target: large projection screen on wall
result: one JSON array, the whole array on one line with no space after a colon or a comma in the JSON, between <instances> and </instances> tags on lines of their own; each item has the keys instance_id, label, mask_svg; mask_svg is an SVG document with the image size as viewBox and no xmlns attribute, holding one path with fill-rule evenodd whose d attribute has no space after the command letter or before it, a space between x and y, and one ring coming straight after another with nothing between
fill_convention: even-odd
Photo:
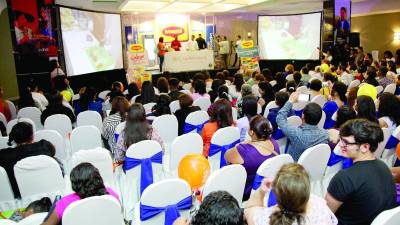
<instances>
[{"instance_id":1,"label":"large projection screen on wall","mask_svg":"<svg viewBox=\"0 0 400 225\"><path fill-rule=\"evenodd\" d=\"M321 43L321 12L316 13L314 13L291 15L284 15L262 16L258 16L258 42L260 50L260 55L261 59L272 60L284 60L288 59L297 60L319 60L319 52L317 48L319 48Z\"/></svg>"},{"instance_id":2,"label":"large projection screen on wall","mask_svg":"<svg viewBox=\"0 0 400 225\"><path fill-rule=\"evenodd\" d=\"M115 14L95 12L63 7L60 7L60 11L62 35L62 39L66 66L68 76L78 75L123 68L122 44L121 33L121 19L119 14Z\"/></svg>"}]
</instances>

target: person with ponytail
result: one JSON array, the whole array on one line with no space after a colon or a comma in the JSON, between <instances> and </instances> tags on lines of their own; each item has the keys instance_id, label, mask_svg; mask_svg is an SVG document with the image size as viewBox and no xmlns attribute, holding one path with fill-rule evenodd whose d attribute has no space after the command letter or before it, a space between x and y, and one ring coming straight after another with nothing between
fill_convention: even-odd
<instances>
[{"instance_id":1,"label":"person with ponytail","mask_svg":"<svg viewBox=\"0 0 400 225\"><path fill-rule=\"evenodd\" d=\"M33 156L42 155L46 155L54 158L55 153L55 149L53 145L49 142L45 140L41 140L37 142L34 142L34 133L33 128L31 124L27 122L18 122L12 129L9 135L9 139L8 144L11 147L0 150L0 166L4 168L8 175L12 189L16 198L20 198L20 193L18 187L14 174L14 165L19 161L25 158Z\"/></svg>"},{"instance_id":2,"label":"person with ponytail","mask_svg":"<svg viewBox=\"0 0 400 225\"><path fill-rule=\"evenodd\" d=\"M264 179L261 185L245 205L245 215L248 225L314 225L312 224L334 225L338 224L338 220L329 208L325 200L310 193L311 189L310 178L302 165L294 163L289 163L281 167L273 181L269 179ZM264 197L268 191L272 191L276 199L277 204L268 208L264 208Z\"/></svg>"},{"instance_id":3,"label":"person with ponytail","mask_svg":"<svg viewBox=\"0 0 400 225\"><path fill-rule=\"evenodd\" d=\"M41 225L58 225L61 221L66 208L72 203L89 197L106 195L110 195L119 201L118 195L110 188L106 188L104 184L103 180L98 169L89 163L81 163L72 170L70 174L71 186L74 193L67 195L62 198L56 203L54 211L51 212L49 218Z\"/></svg>"},{"instance_id":4,"label":"person with ponytail","mask_svg":"<svg viewBox=\"0 0 400 225\"><path fill-rule=\"evenodd\" d=\"M279 154L279 147L275 140L271 139L272 130L267 119L260 115L257 115L252 118L250 122L248 134L252 140L243 142L239 144L235 147L231 149L226 152L225 157L226 161L230 164L239 164L245 167L247 174L246 184L244 192L243 201L247 200L250 196L251 191L253 182L258 168L264 161Z\"/></svg>"}]
</instances>

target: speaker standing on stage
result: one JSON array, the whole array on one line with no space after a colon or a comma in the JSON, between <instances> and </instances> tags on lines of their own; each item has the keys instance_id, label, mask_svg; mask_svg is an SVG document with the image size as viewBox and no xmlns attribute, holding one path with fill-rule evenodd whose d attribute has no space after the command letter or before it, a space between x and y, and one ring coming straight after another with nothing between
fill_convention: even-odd
<instances>
[{"instance_id":1,"label":"speaker standing on stage","mask_svg":"<svg viewBox=\"0 0 400 225\"><path fill-rule=\"evenodd\" d=\"M165 51L165 47L164 42L163 44L164 38L162 37L159 38L159 44L158 42L157 47L158 52L157 54L159 58L159 62L160 72L162 72L162 67L164 60Z\"/></svg>"},{"instance_id":2,"label":"speaker standing on stage","mask_svg":"<svg viewBox=\"0 0 400 225\"><path fill-rule=\"evenodd\" d=\"M191 40L188 41L188 51L194 51L199 50L198 44L196 40L195 39L195 35L191 35Z\"/></svg>"},{"instance_id":3,"label":"speaker standing on stage","mask_svg":"<svg viewBox=\"0 0 400 225\"><path fill-rule=\"evenodd\" d=\"M180 41L178 39L178 35L176 35L174 41L173 40L171 44L171 48L172 48L176 51L180 51L181 45Z\"/></svg>"},{"instance_id":4,"label":"speaker standing on stage","mask_svg":"<svg viewBox=\"0 0 400 225\"><path fill-rule=\"evenodd\" d=\"M200 49L205 49L207 48L207 44L204 38L203 39L201 34L198 35L200 36L196 39L199 49L202 50Z\"/></svg>"}]
</instances>

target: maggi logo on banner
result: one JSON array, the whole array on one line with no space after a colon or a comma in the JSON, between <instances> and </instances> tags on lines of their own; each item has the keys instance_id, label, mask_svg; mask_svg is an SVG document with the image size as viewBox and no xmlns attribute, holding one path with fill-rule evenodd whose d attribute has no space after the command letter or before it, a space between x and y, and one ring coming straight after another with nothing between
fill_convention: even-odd
<instances>
[{"instance_id":1,"label":"maggi logo on banner","mask_svg":"<svg viewBox=\"0 0 400 225\"><path fill-rule=\"evenodd\" d=\"M241 46L243 49L247 49L255 47L254 46L254 44L252 40L248 41L242 41Z\"/></svg>"},{"instance_id":2,"label":"maggi logo on banner","mask_svg":"<svg viewBox=\"0 0 400 225\"><path fill-rule=\"evenodd\" d=\"M129 48L129 51L133 53L136 53L143 52L144 49L142 44L131 44Z\"/></svg>"},{"instance_id":3,"label":"maggi logo on banner","mask_svg":"<svg viewBox=\"0 0 400 225\"><path fill-rule=\"evenodd\" d=\"M173 26L169 27L167 27L162 30L163 35L167 36L174 37L178 35L184 34L185 33L185 29L181 27Z\"/></svg>"}]
</instances>

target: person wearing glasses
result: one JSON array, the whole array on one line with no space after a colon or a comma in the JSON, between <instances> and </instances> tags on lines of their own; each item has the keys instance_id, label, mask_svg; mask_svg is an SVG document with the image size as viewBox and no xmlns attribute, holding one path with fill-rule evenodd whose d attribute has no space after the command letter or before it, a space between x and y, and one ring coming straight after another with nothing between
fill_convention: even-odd
<instances>
[{"instance_id":1,"label":"person wearing glasses","mask_svg":"<svg viewBox=\"0 0 400 225\"><path fill-rule=\"evenodd\" d=\"M326 200L329 207L335 214L338 220L340 225L367 224L371 224L377 215L383 211L396 207L396 187L390 171L386 164L375 157L374 152L376 151L379 142L383 141L383 132L377 123L372 122L365 119L355 119L346 122L342 127L339 134L339 144L343 156L353 160L353 165L349 168L342 170L335 175L329 184L326 196Z\"/></svg>"}]
</instances>

